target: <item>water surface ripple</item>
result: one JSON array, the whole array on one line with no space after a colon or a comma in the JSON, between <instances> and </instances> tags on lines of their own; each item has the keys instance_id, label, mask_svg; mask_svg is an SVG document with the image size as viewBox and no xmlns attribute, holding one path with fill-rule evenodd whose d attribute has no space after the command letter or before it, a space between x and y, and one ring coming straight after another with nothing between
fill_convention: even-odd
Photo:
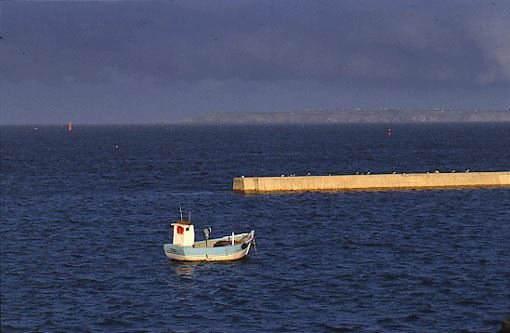
<instances>
[{"instance_id":1,"label":"water surface ripple","mask_svg":"<svg viewBox=\"0 0 510 333\"><path fill-rule=\"evenodd\" d=\"M388 137L384 126L206 127L162 126L78 126L70 133L63 127L1 127L1 332L50 331L86 332L91 331L267 332L380 332L497 331L501 319L510 316L510 192L508 188L413 191L279 194L271 195L237 195L230 190L233 176L312 174L351 174L357 172L421 172L439 170L501 171L510 169L510 126L489 124L485 125L393 126L393 135ZM245 260L228 263L182 263L166 260L161 245L171 239L170 223L176 219L179 204L191 211L199 239L204 226L213 226L213 236L256 229L258 249Z\"/></svg>"}]
</instances>

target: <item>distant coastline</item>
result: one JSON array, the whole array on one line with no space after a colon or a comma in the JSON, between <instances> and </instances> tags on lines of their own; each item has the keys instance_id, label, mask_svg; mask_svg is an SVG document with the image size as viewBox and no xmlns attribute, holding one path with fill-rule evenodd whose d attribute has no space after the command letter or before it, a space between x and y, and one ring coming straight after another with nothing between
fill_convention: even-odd
<instances>
[{"instance_id":1,"label":"distant coastline","mask_svg":"<svg viewBox=\"0 0 510 333\"><path fill-rule=\"evenodd\" d=\"M346 124L379 123L383 124L398 123L469 123L492 122L510 122L510 111L448 110L437 109L415 110L391 109L386 108L376 109L358 109L322 110L287 112L227 112L207 114L186 118L183 122L184 124L209 125L223 124L228 125L269 124Z\"/></svg>"}]
</instances>

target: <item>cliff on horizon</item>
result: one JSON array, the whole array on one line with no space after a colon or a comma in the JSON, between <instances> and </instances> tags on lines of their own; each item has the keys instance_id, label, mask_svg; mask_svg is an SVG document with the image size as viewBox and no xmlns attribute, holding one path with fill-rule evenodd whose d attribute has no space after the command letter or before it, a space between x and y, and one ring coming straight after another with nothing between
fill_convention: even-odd
<instances>
[{"instance_id":1,"label":"cliff on horizon","mask_svg":"<svg viewBox=\"0 0 510 333\"><path fill-rule=\"evenodd\" d=\"M184 124L201 125L215 125L219 124L232 125L265 124L263 125L278 124L343 124L366 123L459 123L492 122L510 122L510 111L482 111L474 110L470 111L460 110L443 110L439 109L417 110L385 109L356 109L329 110L286 112L235 112L215 113L196 116L188 118L183 121Z\"/></svg>"}]
</instances>

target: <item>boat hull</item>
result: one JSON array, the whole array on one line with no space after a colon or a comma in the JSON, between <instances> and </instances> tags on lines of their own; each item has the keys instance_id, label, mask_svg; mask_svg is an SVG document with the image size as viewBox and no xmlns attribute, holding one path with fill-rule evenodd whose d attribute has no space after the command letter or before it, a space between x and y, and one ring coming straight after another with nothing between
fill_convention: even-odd
<instances>
[{"instance_id":1,"label":"boat hull","mask_svg":"<svg viewBox=\"0 0 510 333\"><path fill-rule=\"evenodd\" d=\"M254 236L254 230L248 233L236 235L234 245L227 245L215 247L214 244L222 241L224 242L228 240L229 236L208 241L212 246L207 246L205 242L197 242L192 246L188 246L184 247L171 244L165 244L164 247L165 255L172 260L185 261L228 261L241 259L248 255Z\"/></svg>"}]
</instances>

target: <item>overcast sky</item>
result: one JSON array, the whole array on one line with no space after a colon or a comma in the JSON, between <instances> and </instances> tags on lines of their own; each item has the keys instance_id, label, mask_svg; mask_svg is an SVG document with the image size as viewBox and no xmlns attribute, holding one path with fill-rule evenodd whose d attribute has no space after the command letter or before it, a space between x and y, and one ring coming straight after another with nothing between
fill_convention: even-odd
<instances>
[{"instance_id":1,"label":"overcast sky","mask_svg":"<svg viewBox=\"0 0 510 333\"><path fill-rule=\"evenodd\" d=\"M284 111L357 107L447 107L473 109L509 110L510 102L510 0L478 1L465 0L451 1L439 0L405 1L395 0L311 1L188 1L160 1L66 2L62 1L0 2L0 23L1 123L137 123L174 122L193 115L213 112Z\"/></svg>"}]
</instances>

